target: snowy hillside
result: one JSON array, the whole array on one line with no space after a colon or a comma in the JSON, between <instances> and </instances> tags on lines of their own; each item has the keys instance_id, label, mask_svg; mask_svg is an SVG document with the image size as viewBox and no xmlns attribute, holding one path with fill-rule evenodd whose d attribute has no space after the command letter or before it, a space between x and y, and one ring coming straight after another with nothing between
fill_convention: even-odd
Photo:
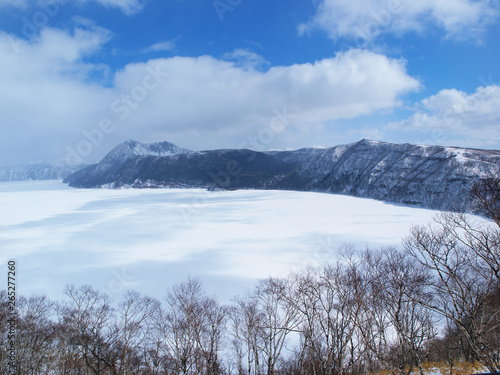
<instances>
[{"instance_id":1,"label":"snowy hillside","mask_svg":"<svg viewBox=\"0 0 500 375\"><path fill-rule=\"evenodd\" d=\"M355 143L322 149L310 148L292 151L259 152L248 150L218 150L198 152L190 152L167 142L145 145L130 141L118 146L99 163L78 172L64 179L70 186L84 188L107 187L192 187L214 189L263 189L325 192L377 199L383 201L441 209L460 208L468 203L468 193L474 181L500 175L500 151L481 150L434 146L420 146L409 144L395 144L366 140Z\"/></svg>"},{"instance_id":2,"label":"snowy hillside","mask_svg":"<svg viewBox=\"0 0 500 375\"><path fill-rule=\"evenodd\" d=\"M395 144L365 140L353 144L334 147L315 155L299 164L293 172L277 184L276 188L282 189L329 192L361 197L368 197L391 202L435 208L457 208L468 200L468 193L474 181L481 179L500 175L500 151L493 151L443 147L437 146L420 146L408 144Z\"/></svg>"}]
</instances>

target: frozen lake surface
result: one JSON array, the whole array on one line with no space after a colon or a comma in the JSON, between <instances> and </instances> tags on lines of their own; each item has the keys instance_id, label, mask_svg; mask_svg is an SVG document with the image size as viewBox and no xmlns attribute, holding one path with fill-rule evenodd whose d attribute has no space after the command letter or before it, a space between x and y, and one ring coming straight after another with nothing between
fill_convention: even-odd
<instances>
[{"instance_id":1,"label":"frozen lake surface","mask_svg":"<svg viewBox=\"0 0 500 375\"><path fill-rule=\"evenodd\" d=\"M423 224L431 221L436 211L386 204L380 201L319 193L280 191L239 191L209 192L197 189L149 190L109 190L105 189L89 190L70 188L58 181L0 183L0 256L1 268L6 276L8 259L15 258L18 262L18 286L20 294L42 293L61 300L65 284L89 284L117 299L125 290L134 289L149 296L162 297L170 285L183 281L190 275L199 277L210 291L226 300L254 285L257 278L286 275L290 270L334 259L339 248L349 244L362 248L391 245L398 246L412 224Z\"/></svg>"}]
</instances>

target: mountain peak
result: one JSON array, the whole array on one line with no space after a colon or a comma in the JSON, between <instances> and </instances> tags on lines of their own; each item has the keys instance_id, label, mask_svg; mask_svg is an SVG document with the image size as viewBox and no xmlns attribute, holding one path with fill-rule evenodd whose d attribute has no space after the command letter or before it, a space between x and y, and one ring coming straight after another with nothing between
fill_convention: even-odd
<instances>
[{"instance_id":1,"label":"mountain peak","mask_svg":"<svg viewBox=\"0 0 500 375\"><path fill-rule=\"evenodd\" d=\"M160 157L182 154L191 153L192 151L179 147L167 141L154 143L143 143L133 140L129 140L119 145L106 155L102 161L105 164L120 162L139 156L162 156Z\"/></svg>"},{"instance_id":2,"label":"mountain peak","mask_svg":"<svg viewBox=\"0 0 500 375\"><path fill-rule=\"evenodd\" d=\"M378 144L383 142L378 141L365 138L361 139L358 143L363 143Z\"/></svg>"},{"instance_id":3,"label":"mountain peak","mask_svg":"<svg viewBox=\"0 0 500 375\"><path fill-rule=\"evenodd\" d=\"M193 151L179 147L176 145L166 141L153 143L141 143L134 140L129 140L124 143L134 155L141 156L169 156L179 154L191 153Z\"/></svg>"},{"instance_id":4,"label":"mountain peak","mask_svg":"<svg viewBox=\"0 0 500 375\"><path fill-rule=\"evenodd\" d=\"M375 140L365 138L353 144L372 146L377 146L388 145L392 145L391 143Z\"/></svg>"}]
</instances>

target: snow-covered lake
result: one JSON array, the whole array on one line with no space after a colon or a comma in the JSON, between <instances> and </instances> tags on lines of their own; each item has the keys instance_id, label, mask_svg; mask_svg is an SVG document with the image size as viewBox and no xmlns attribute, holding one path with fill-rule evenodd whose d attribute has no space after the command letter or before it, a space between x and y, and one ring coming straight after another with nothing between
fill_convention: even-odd
<instances>
[{"instance_id":1,"label":"snow-covered lake","mask_svg":"<svg viewBox=\"0 0 500 375\"><path fill-rule=\"evenodd\" d=\"M436 211L386 204L380 201L317 193L270 191L244 191L210 192L195 189L191 190L87 190L70 188L58 181L0 183L0 268L6 276L8 258L18 260L18 289L21 294L42 293L61 300L65 284L90 284L117 299L125 290L134 289L149 296L162 297L169 286L184 280L190 275L199 277L211 291L226 300L252 286L258 278L285 275L291 270L308 265L318 265L328 260L334 260L339 247L350 244L360 247L398 246L412 224L422 224L431 221Z\"/></svg>"}]
</instances>

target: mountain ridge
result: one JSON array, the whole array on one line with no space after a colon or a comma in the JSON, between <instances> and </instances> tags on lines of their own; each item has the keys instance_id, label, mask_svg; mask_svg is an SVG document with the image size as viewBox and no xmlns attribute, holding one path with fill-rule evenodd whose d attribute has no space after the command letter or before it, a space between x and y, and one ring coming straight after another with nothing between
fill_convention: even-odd
<instances>
[{"instance_id":1,"label":"mountain ridge","mask_svg":"<svg viewBox=\"0 0 500 375\"><path fill-rule=\"evenodd\" d=\"M0 182L16 181L39 180L61 180L81 169L89 165L87 164L81 164L70 166L62 162L44 162L41 161L37 162L33 162L29 164L4 167L0 167Z\"/></svg>"},{"instance_id":2,"label":"mountain ridge","mask_svg":"<svg viewBox=\"0 0 500 375\"><path fill-rule=\"evenodd\" d=\"M262 152L244 149L228 149L201 151L190 151L166 142L147 145L132 141L128 141L116 147L97 164L90 166L67 177L64 181L71 186L80 188L117 187L149 188L154 187L191 187L213 189L260 189L313 191L348 195L376 199L388 202L440 209L457 208L457 202L468 203L468 192L475 181L500 175L500 151L440 146L423 146L406 143L398 144L364 139L357 142L326 148L306 148L290 151L272 151Z\"/></svg>"}]
</instances>

